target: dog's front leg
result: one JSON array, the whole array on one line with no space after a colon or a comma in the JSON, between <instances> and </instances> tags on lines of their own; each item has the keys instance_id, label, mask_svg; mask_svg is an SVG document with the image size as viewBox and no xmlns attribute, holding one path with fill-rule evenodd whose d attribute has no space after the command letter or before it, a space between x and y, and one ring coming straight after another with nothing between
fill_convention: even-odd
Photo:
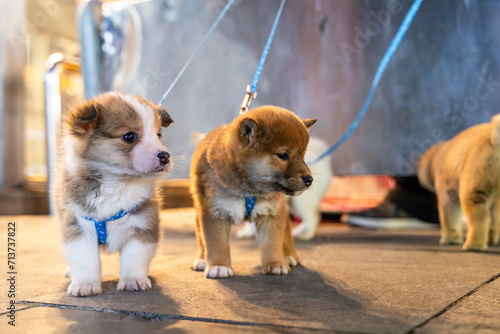
<instances>
[{"instance_id":1,"label":"dog's front leg","mask_svg":"<svg viewBox=\"0 0 500 334\"><path fill-rule=\"evenodd\" d=\"M438 188L438 208L441 227L441 233L440 244L463 244L462 225L462 212L458 198L456 194L446 188L442 190Z\"/></svg>"},{"instance_id":2,"label":"dog's front leg","mask_svg":"<svg viewBox=\"0 0 500 334\"><path fill-rule=\"evenodd\" d=\"M229 246L229 239L231 223L227 221L223 221L207 216L201 217L202 227L206 250L206 256L207 264L204 272L207 278L224 278L233 276L233 271L231 267L230 251Z\"/></svg>"},{"instance_id":3,"label":"dog's front leg","mask_svg":"<svg viewBox=\"0 0 500 334\"><path fill-rule=\"evenodd\" d=\"M67 289L67 294L70 296L80 297L96 295L102 293L101 281L101 267L98 244L95 236L85 234L81 234L74 239L65 241L63 246L65 257L69 265L69 274L71 282Z\"/></svg>"},{"instance_id":4,"label":"dog's front leg","mask_svg":"<svg viewBox=\"0 0 500 334\"><path fill-rule=\"evenodd\" d=\"M262 266L261 271L263 274L282 275L287 275L291 270L285 259L284 250L284 237L286 229L285 217L280 215L278 216L261 217L256 222L261 255L261 262Z\"/></svg>"},{"instance_id":5,"label":"dog's front leg","mask_svg":"<svg viewBox=\"0 0 500 334\"><path fill-rule=\"evenodd\" d=\"M201 220L201 218L198 213L196 216L195 227L195 233L198 245L198 249L196 257L192 265L192 269L196 271L204 271L206 267L206 258L205 253L206 249L204 241L202 225Z\"/></svg>"},{"instance_id":6,"label":"dog's front leg","mask_svg":"<svg viewBox=\"0 0 500 334\"><path fill-rule=\"evenodd\" d=\"M492 211L491 223L489 235L489 244L491 245L495 245L499 244L500 234L500 198L496 198L495 201Z\"/></svg>"},{"instance_id":7,"label":"dog's front leg","mask_svg":"<svg viewBox=\"0 0 500 334\"><path fill-rule=\"evenodd\" d=\"M131 291L146 290L152 287L151 281L148 277L149 265L155 253L157 245L156 243L142 242L135 238L131 238L126 242L121 251L120 256L120 276L117 288L119 290L126 290Z\"/></svg>"}]
</instances>

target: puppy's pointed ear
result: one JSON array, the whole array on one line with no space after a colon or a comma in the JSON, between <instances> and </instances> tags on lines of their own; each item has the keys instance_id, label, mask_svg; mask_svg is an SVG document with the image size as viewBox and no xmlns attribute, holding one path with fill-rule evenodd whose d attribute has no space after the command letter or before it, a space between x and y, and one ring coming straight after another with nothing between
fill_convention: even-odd
<instances>
[{"instance_id":1,"label":"puppy's pointed ear","mask_svg":"<svg viewBox=\"0 0 500 334\"><path fill-rule=\"evenodd\" d=\"M157 111L161 118L161 126L163 127L167 127L172 123L174 122L166 110L159 108Z\"/></svg>"},{"instance_id":2,"label":"puppy's pointed ear","mask_svg":"<svg viewBox=\"0 0 500 334\"><path fill-rule=\"evenodd\" d=\"M261 137L263 135L263 131L262 130L254 119L250 118L244 118L241 122L239 128L239 137L240 141L242 144L247 145L252 142L255 138Z\"/></svg>"},{"instance_id":3,"label":"puppy's pointed ear","mask_svg":"<svg viewBox=\"0 0 500 334\"><path fill-rule=\"evenodd\" d=\"M308 119L303 119L302 121L306 127L308 129L314 125L317 121L317 119L314 119L310 118Z\"/></svg>"},{"instance_id":4,"label":"puppy's pointed ear","mask_svg":"<svg viewBox=\"0 0 500 334\"><path fill-rule=\"evenodd\" d=\"M67 121L70 125L75 133L83 135L94 131L97 126L99 113L97 103L94 101L88 101L72 110L67 118Z\"/></svg>"}]
</instances>

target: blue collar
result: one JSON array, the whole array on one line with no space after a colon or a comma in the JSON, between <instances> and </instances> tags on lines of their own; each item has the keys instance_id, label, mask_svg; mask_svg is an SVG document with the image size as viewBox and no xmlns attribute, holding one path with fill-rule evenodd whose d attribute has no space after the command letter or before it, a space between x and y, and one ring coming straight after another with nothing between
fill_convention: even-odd
<instances>
[{"instance_id":1,"label":"blue collar","mask_svg":"<svg viewBox=\"0 0 500 334\"><path fill-rule=\"evenodd\" d=\"M256 197L246 197L245 200L245 216L249 216L252 211L255 205L256 201Z\"/></svg>"},{"instance_id":2,"label":"blue collar","mask_svg":"<svg viewBox=\"0 0 500 334\"><path fill-rule=\"evenodd\" d=\"M106 244L107 240L106 226L106 222L114 221L119 219L125 216L138 207L141 203L140 203L136 205L131 209L127 211L122 210L108 219L100 220L94 219L89 217L81 216L83 218L87 220L92 221L94 222L97 234L98 243L99 245Z\"/></svg>"}]
</instances>

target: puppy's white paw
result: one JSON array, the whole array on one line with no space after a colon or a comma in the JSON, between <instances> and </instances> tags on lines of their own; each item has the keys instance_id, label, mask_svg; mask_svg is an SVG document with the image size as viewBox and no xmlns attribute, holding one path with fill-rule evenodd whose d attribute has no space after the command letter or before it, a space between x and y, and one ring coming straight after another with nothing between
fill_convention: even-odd
<instances>
[{"instance_id":1,"label":"puppy's white paw","mask_svg":"<svg viewBox=\"0 0 500 334\"><path fill-rule=\"evenodd\" d=\"M490 230L489 235L489 244L492 245L498 245L499 243L500 235L497 230Z\"/></svg>"},{"instance_id":2,"label":"puppy's white paw","mask_svg":"<svg viewBox=\"0 0 500 334\"><path fill-rule=\"evenodd\" d=\"M468 242L466 241L463 246L463 250L470 251L483 251L487 250L487 245L485 244Z\"/></svg>"},{"instance_id":3,"label":"puppy's white paw","mask_svg":"<svg viewBox=\"0 0 500 334\"><path fill-rule=\"evenodd\" d=\"M233 271L230 267L222 266L207 266L205 269L205 274L206 278L223 278L232 277L233 275Z\"/></svg>"},{"instance_id":4,"label":"puppy's white paw","mask_svg":"<svg viewBox=\"0 0 500 334\"><path fill-rule=\"evenodd\" d=\"M316 229L314 226L312 227L307 224L303 222L302 223L298 225L292 229L292 236L300 240L307 241L312 240L316 235Z\"/></svg>"},{"instance_id":5,"label":"puppy's white paw","mask_svg":"<svg viewBox=\"0 0 500 334\"><path fill-rule=\"evenodd\" d=\"M285 263L269 263L271 264L266 264L262 266L261 273L265 274L276 275L286 275L290 273L291 271L290 267Z\"/></svg>"},{"instance_id":6,"label":"puppy's white paw","mask_svg":"<svg viewBox=\"0 0 500 334\"><path fill-rule=\"evenodd\" d=\"M450 233L448 234L444 234L440 239L440 244L443 245L449 244L452 245L459 245L463 243L463 237L457 233Z\"/></svg>"},{"instance_id":7,"label":"puppy's white paw","mask_svg":"<svg viewBox=\"0 0 500 334\"><path fill-rule=\"evenodd\" d=\"M146 290L152 288L152 284L150 279L146 277L144 278L132 278L122 279L118 282L117 289L121 291L135 291Z\"/></svg>"},{"instance_id":8,"label":"puppy's white paw","mask_svg":"<svg viewBox=\"0 0 500 334\"><path fill-rule=\"evenodd\" d=\"M285 259L286 261L289 265L291 267L297 266L300 262L298 258L294 256L288 255L290 256L285 256Z\"/></svg>"},{"instance_id":9,"label":"puppy's white paw","mask_svg":"<svg viewBox=\"0 0 500 334\"><path fill-rule=\"evenodd\" d=\"M206 260L204 259L195 259L192 265L192 269L196 271L201 271L205 270L206 266Z\"/></svg>"},{"instance_id":10,"label":"puppy's white paw","mask_svg":"<svg viewBox=\"0 0 500 334\"><path fill-rule=\"evenodd\" d=\"M297 237L304 233L306 229L306 227L304 223L302 223L296 226L292 229L292 235L293 237Z\"/></svg>"},{"instance_id":11,"label":"puppy's white paw","mask_svg":"<svg viewBox=\"0 0 500 334\"><path fill-rule=\"evenodd\" d=\"M103 292L102 291L101 283L95 282L88 283L86 282L71 282L67 289L67 292L68 296L79 297L83 297L97 295Z\"/></svg>"},{"instance_id":12,"label":"puppy's white paw","mask_svg":"<svg viewBox=\"0 0 500 334\"><path fill-rule=\"evenodd\" d=\"M256 228L255 223L246 222L243 227L236 232L236 237L240 239L252 238L253 237L256 235Z\"/></svg>"}]
</instances>

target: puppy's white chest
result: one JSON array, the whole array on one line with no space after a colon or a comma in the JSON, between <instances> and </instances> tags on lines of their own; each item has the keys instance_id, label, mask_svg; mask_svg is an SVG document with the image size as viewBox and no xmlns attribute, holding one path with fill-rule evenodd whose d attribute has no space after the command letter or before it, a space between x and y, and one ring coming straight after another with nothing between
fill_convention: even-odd
<instances>
[{"instance_id":1,"label":"puppy's white chest","mask_svg":"<svg viewBox=\"0 0 500 334\"><path fill-rule=\"evenodd\" d=\"M100 242L100 237L106 246L109 253L113 253L119 250L123 245L134 233L134 228L145 228L145 221L141 215L128 214L112 221L98 221L102 226L97 227L95 220L92 220L77 216L84 233L89 235L91 240L95 240L96 244ZM102 230L104 230L104 235L102 234Z\"/></svg>"},{"instance_id":2,"label":"puppy's white chest","mask_svg":"<svg viewBox=\"0 0 500 334\"><path fill-rule=\"evenodd\" d=\"M112 216L121 210L125 210L129 209L148 198L152 196L154 189L154 183L149 184L147 183L126 183L114 182L112 183L104 184L100 187L98 196L91 194L89 196L88 202L99 209L98 216L97 218L103 218Z\"/></svg>"},{"instance_id":3,"label":"puppy's white chest","mask_svg":"<svg viewBox=\"0 0 500 334\"><path fill-rule=\"evenodd\" d=\"M224 197L219 197L213 201L212 205L212 209L215 216L220 219L233 221L232 222L237 225L244 221L245 205L245 200L240 198Z\"/></svg>"},{"instance_id":4,"label":"puppy's white chest","mask_svg":"<svg viewBox=\"0 0 500 334\"><path fill-rule=\"evenodd\" d=\"M251 205L245 198L235 198L225 197L216 199L213 204L213 212L218 218L231 220L237 226L246 220L253 221L256 216L271 215L275 213L277 209L269 201L257 199L254 205ZM246 218L244 217L248 210L250 212Z\"/></svg>"},{"instance_id":5,"label":"puppy's white chest","mask_svg":"<svg viewBox=\"0 0 500 334\"><path fill-rule=\"evenodd\" d=\"M275 215L278 211L279 205L276 204L266 200L257 200L252 210L249 215L250 221L254 221L257 215L258 216L268 216Z\"/></svg>"}]
</instances>

